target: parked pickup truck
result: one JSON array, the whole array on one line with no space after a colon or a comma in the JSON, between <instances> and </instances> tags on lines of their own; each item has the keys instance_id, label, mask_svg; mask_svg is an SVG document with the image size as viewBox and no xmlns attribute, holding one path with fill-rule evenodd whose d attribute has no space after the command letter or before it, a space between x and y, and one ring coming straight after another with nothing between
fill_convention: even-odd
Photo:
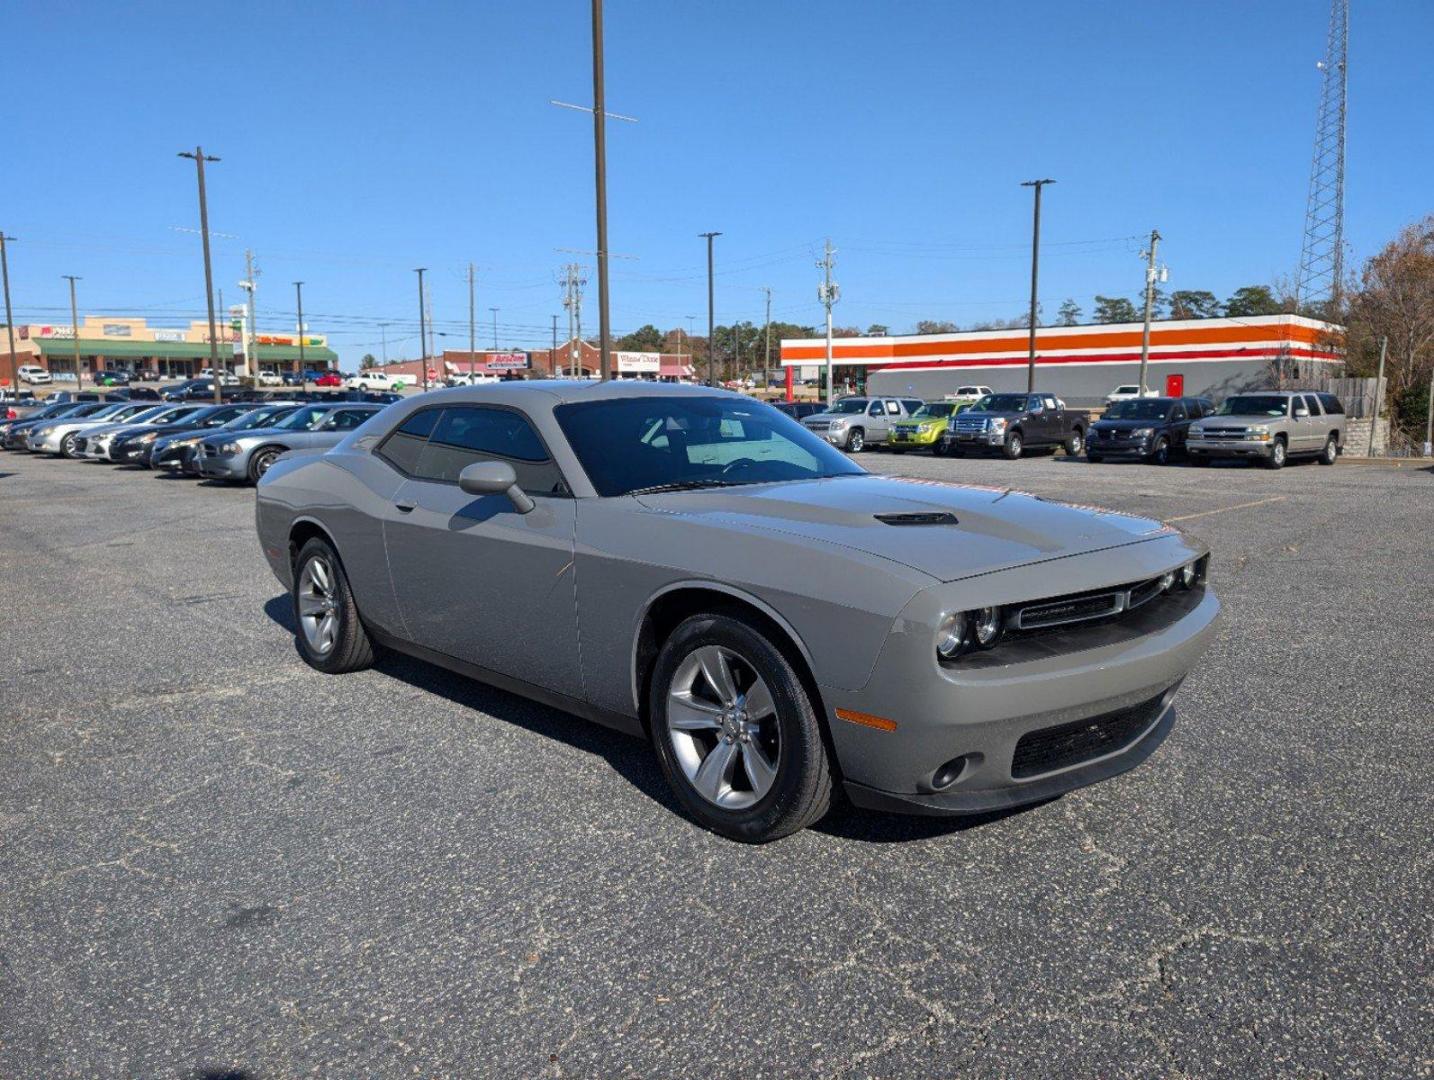
<instances>
[{"instance_id":1,"label":"parked pickup truck","mask_svg":"<svg viewBox=\"0 0 1434 1080\"><path fill-rule=\"evenodd\" d=\"M1265 391L1229 396L1214 414L1190 425L1185 449L1192 464L1204 464L1215 458L1251 458L1273 469L1282 468L1290 457L1316 456L1321 464L1332 465L1336 463L1346 433L1344 408L1335 394L1311 391Z\"/></svg>"},{"instance_id":2,"label":"parked pickup truck","mask_svg":"<svg viewBox=\"0 0 1434 1080\"><path fill-rule=\"evenodd\" d=\"M803 425L829 443L850 452L858 452L870 445L886 444L892 423L909 418L925 404L919 399L873 397L846 397L835 402L827 411L810 416L802 420Z\"/></svg>"},{"instance_id":3,"label":"parked pickup truck","mask_svg":"<svg viewBox=\"0 0 1434 1080\"><path fill-rule=\"evenodd\" d=\"M952 418L943 439L944 452L958 457L967 452L999 451L1008 459L1018 459L1027 448L1061 446L1069 456L1078 456L1085 446L1085 418L1083 414L1069 412L1058 398L1048 393L999 393L985 396L971 408Z\"/></svg>"}]
</instances>

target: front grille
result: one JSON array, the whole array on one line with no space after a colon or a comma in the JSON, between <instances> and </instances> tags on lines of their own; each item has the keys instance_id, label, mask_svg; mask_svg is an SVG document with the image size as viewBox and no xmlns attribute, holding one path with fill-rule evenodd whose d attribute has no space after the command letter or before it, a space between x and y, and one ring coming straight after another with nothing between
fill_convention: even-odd
<instances>
[{"instance_id":1,"label":"front grille","mask_svg":"<svg viewBox=\"0 0 1434 1080\"><path fill-rule=\"evenodd\" d=\"M1203 437L1207 439L1242 439L1246 437L1248 431L1242 427L1205 427L1203 431Z\"/></svg>"},{"instance_id":2,"label":"front grille","mask_svg":"<svg viewBox=\"0 0 1434 1080\"><path fill-rule=\"evenodd\" d=\"M1017 629L1034 629L1099 618L1118 613L1123 609L1123 592L1107 592L1026 606L1018 611L1013 622Z\"/></svg>"},{"instance_id":3,"label":"front grille","mask_svg":"<svg viewBox=\"0 0 1434 1080\"><path fill-rule=\"evenodd\" d=\"M953 429L964 432L976 432L983 431L986 426L986 417L974 417L958 416L954 422Z\"/></svg>"},{"instance_id":4,"label":"front grille","mask_svg":"<svg viewBox=\"0 0 1434 1080\"><path fill-rule=\"evenodd\" d=\"M1123 709L1073 722L1028 732L1018 740L1013 757L1011 773L1013 778L1028 778L1085 762L1122 749L1136 740L1160 716L1164 694L1146 701Z\"/></svg>"},{"instance_id":5,"label":"front grille","mask_svg":"<svg viewBox=\"0 0 1434 1080\"><path fill-rule=\"evenodd\" d=\"M822 421L810 420L804 422L810 431L825 431L829 429L830 425L830 421Z\"/></svg>"}]
</instances>

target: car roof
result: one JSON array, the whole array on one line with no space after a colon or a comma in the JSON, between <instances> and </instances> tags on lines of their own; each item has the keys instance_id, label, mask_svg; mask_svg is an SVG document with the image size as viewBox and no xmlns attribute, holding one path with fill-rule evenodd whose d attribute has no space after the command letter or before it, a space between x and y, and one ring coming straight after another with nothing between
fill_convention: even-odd
<instances>
[{"instance_id":1,"label":"car roof","mask_svg":"<svg viewBox=\"0 0 1434 1080\"><path fill-rule=\"evenodd\" d=\"M723 396L750 402L757 399L727 390L676 383L666 383L643 380L595 380L543 379L539 380L509 380L470 386L437 389L403 399L405 404L417 401L425 403L489 402L553 407L560 404L645 397L657 398L678 396L693 397Z\"/></svg>"}]
</instances>

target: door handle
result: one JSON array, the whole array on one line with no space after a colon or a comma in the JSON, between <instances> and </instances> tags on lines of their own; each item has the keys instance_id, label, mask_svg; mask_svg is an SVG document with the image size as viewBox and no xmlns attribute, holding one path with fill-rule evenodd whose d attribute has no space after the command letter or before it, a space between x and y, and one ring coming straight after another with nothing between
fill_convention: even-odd
<instances>
[{"instance_id":1,"label":"door handle","mask_svg":"<svg viewBox=\"0 0 1434 1080\"><path fill-rule=\"evenodd\" d=\"M417 504L412 501L402 500L394 502L395 507L401 512L408 513L414 510Z\"/></svg>"}]
</instances>

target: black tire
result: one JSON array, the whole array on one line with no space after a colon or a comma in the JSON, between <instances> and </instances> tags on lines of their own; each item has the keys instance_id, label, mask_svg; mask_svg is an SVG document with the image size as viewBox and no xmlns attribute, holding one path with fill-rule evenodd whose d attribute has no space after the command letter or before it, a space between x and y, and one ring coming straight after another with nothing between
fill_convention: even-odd
<instances>
[{"instance_id":1,"label":"black tire","mask_svg":"<svg viewBox=\"0 0 1434 1080\"><path fill-rule=\"evenodd\" d=\"M947 451L943 442L939 439L931 445L931 452L934 457L941 457L946 455Z\"/></svg>"},{"instance_id":2,"label":"black tire","mask_svg":"<svg viewBox=\"0 0 1434 1080\"><path fill-rule=\"evenodd\" d=\"M749 843L765 843L794 833L818 821L829 810L833 796L833 778L817 710L791 659L769 637L762 627L740 614L709 612L690 616L677 627L662 646L655 664L649 699L649 735L667 781L686 811L702 826L731 839ZM726 809L702 796L684 770L668 728L668 700L673 681L683 663L697 650L713 645L736 654L769 688L774 709L771 719L781 740L773 779L766 795L744 809Z\"/></svg>"},{"instance_id":3,"label":"black tire","mask_svg":"<svg viewBox=\"0 0 1434 1080\"><path fill-rule=\"evenodd\" d=\"M1064 444L1065 454L1071 457L1076 457L1080 456L1085 445L1083 433L1081 429L1075 428Z\"/></svg>"},{"instance_id":4,"label":"black tire","mask_svg":"<svg viewBox=\"0 0 1434 1080\"><path fill-rule=\"evenodd\" d=\"M1168 464L1170 459L1170 447L1168 438L1162 435L1157 438L1148 459L1150 463L1163 466Z\"/></svg>"},{"instance_id":5,"label":"black tire","mask_svg":"<svg viewBox=\"0 0 1434 1080\"><path fill-rule=\"evenodd\" d=\"M1002 450L1003 455L1009 460L1017 460L1022 456L1023 448L1023 440L1020 431L1012 431L1006 435Z\"/></svg>"},{"instance_id":6,"label":"black tire","mask_svg":"<svg viewBox=\"0 0 1434 1080\"><path fill-rule=\"evenodd\" d=\"M1189 463L1192 467L1205 467L1210 463L1210 459L1207 455L1193 453L1187 455Z\"/></svg>"},{"instance_id":7,"label":"black tire","mask_svg":"<svg viewBox=\"0 0 1434 1080\"><path fill-rule=\"evenodd\" d=\"M1318 459L1319 464L1326 466L1331 466L1335 465L1338 459L1338 444L1336 436L1331 434L1328 438L1326 443Z\"/></svg>"},{"instance_id":8,"label":"black tire","mask_svg":"<svg viewBox=\"0 0 1434 1080\"><path fill-rule=\"evenodd\" d=\"M1089 463L1096 464L1103 461L1103 456L1097 453L1087 450L1086 454L1086 458Z\"/></svg>"},{"instance_id":9,"label":"black tire","mask_svg":"<svg viewBox=\"0 0 1434 1080\"><path fill-rule=\"evenodd\" d=\"M60 443L59 452L62 457L74 459L75 443L77 436L74 432L64 435Z\"/></svg>"},{"instance_id":10,"label":"black tire","mask_svg":"<svg viewBox=\"0 0 1434 1080\"><path fill-rule=\"evenodd\" d=\"M296 626L296 640L300 654L308 665L324 673L337 674L360 670L371 666L374 658L374 649L360 616L342 565L335 551L326 540L316 537L306 542L295 558L291 596ZM305 568L316 560L322 561L331 574L333 609L338 622L332 645L325 649L317 649L310 642L304 630L305 616L301 610L301 589Z\"/></svg>"},{"instance_id":11,"label":"black tire","mask_svg":"<svg viewBox=\"0 0 1434 1080\"><path fill-rule=\"evenodd\" d=\"M845 444L845 450L849 453L861 452L865 447L865 441L864 430L861 428L853 428L848 435Z\"/></svg>"},{"instance_id":12,"label":"black tire","mask_svg":"<svg viewBox=\"0 0 1434 1080\"><path fill-rule=\"evenodd\" d=\"M273 463L284 451L275 447L266 447L255 452L251 456L247 471L250 483L257 484L264 474Z\"/></svg>"},{"instance_id":13,"label":"black tire","mask_svg":"<svg viewBox=\"0 0 1434 1080\"><path fill-rule=\"evenodd\" d=\"M1269 454L1264 463L1267 468L1274 470L1282 469L1287 462L1287 446L1283 438L1278 437L1272 442Z\"/></svg>"}]
</instances>

